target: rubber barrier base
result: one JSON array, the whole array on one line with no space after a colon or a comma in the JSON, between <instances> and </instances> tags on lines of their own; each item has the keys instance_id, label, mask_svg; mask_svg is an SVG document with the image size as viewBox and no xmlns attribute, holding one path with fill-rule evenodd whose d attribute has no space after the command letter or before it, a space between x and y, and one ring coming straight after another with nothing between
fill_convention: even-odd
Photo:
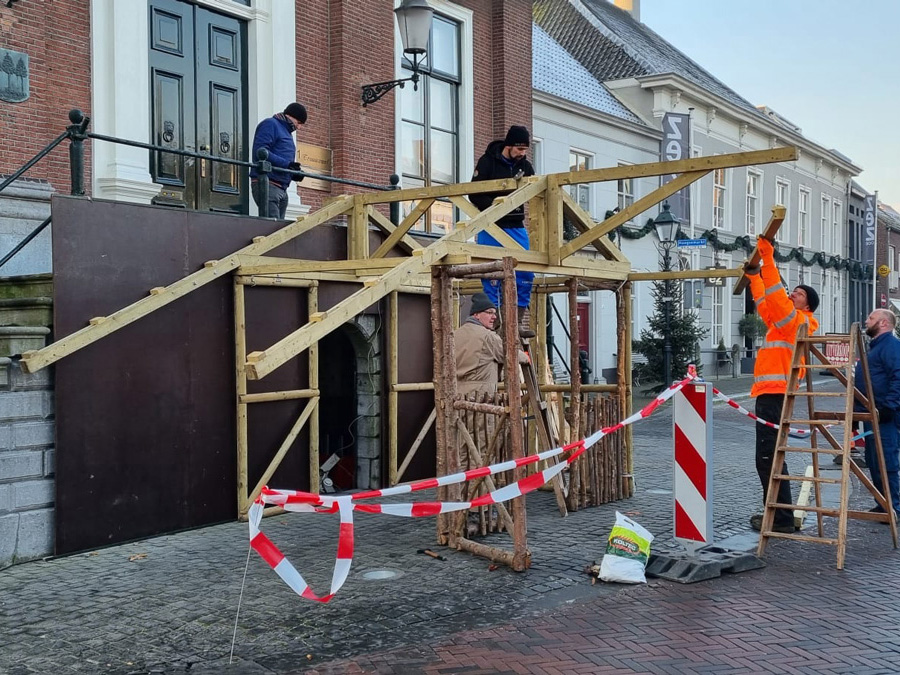
<instances>
[{"instance_id":1,"label":"rubber barrier base","mask_svg":"<svg viewBox=\"0 0 900 675\"><path fill-rule=\"evenodd\" d=\"M713 545L698 550L694 556L685 552L669 554L651 554L645 571L646 576L661 578L680 583L692 583L720 577L723 573L737 573L765 567L765 561L753 554L743 551L735 551Z\"/></svg>"}]
</instances>

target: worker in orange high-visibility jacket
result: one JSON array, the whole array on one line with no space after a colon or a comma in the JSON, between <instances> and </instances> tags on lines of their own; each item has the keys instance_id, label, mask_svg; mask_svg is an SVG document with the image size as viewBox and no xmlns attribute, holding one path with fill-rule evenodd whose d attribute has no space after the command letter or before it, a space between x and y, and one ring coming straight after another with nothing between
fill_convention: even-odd
<instances>
[{"instance_id":1,"label":"worker in orange high-visibility jacket","mask_svg":"<svg viewBox=\"0 0 900 675\"><path fill-rule=\"evenodd\" d=\"M761 267L745 267L757 311L767 327L765 341L756 358L751 396L756 398L755 412L758 417L776 424L780 422L792 357L798 330L804 323L808 325L808 332L811 336L818 328L818 322L813 315L819 304L818 293L811 286L800 284L789 295L775 266L773 243L769 240L760 236L757 247L761 257ZM762 487L764 505L772 468L778 430L761 424L756 424L756 467ZM792 509L776 509L773 530L777 532L793 532L795 528ZM777 498L778 503L793 503L789 481L781 481ZM763 515L757 514L751 517L751 528L760 530ZM788 475L787 462L783 463L781 473Z\"/></svg>"}]
</instances>

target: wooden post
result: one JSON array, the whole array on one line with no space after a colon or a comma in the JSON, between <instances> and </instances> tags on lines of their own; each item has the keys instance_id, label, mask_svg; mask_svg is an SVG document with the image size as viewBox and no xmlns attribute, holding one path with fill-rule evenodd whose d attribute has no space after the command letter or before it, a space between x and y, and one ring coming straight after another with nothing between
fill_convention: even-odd
<instances>
[{"instance_id":1,"label":"wooden post","mask_svg":"<svg viewBox=\"0 0 900 675\"><path fill-rule=\"evenodd\" d=\"M397 485L398 479L398 414L399 394L395 387L398 383L399 375L398 361L399 329L398 317L399 313L399 299L397 291L393 291L389 295L388 328L389 353L388 378L388 436L389 468L389 486Z\"/></svg>"},{"instance_id":2,"label":"wooden post","mask_svg":"<svg viewBox=\"0 0 900 675\"><path fill-rule=\"evenodd\" d=\"M234 297L235 357L236 379L236 411L237 441L236 445L237 457L237 507L239 517L245 515L249 509L248 496L248 429L247 404L242 401L247 392L247 380L245 368L246 356L245 308L244 287L235 275L233 285Z\"/></svg>"},{"instance_id":3,"label":"wooden post","mask_svg":"<svg viewBox=\"0 0 900 675\"><path fill-rule=\"evenodd\" d=\"M578 281L577 277L573 277L568 280L568 299L570 342L570 366L572 387L570 397L570 435L569 442L574 442L580 438L580 408L581 384L578 309Z\"/></svg>"},{"instance_id":4,"label":"wooden post","mask_svg":"<svg viewBox=\"0 0 900 675\"><path fill-rule=\"evenodd\" d=\"M560 252L563 230L563 202L560 192L561 188L558 181L554 178L548 177L545 201L546 205L546 214L545 223L547 252L549 256L549 265L559 265L561 258Z\"/></svg>"},{"instance_id":5,"label":"wooden post","mask_svg":"<svg viewBox=\"0 0 900 675\"><path fill-rule=\"evenodd\" d=\"M621 344L619 362L617 366L619 373L621 390L619 411L623 418L631 417L633 402L633 392L631 375L632 353L632 282L625 282L619 294L621 305L621 322L619 330ZM634 489L633 462L633 427L630 425L625 428L625 467L627 478L624 489L625 497L633 496Z\"/></svg>"},{"instance_id":6,"label":"wooden post","mask_svg":"<svg viewBox=\"0 0 900 675\"><path fill-rule=\"evenodd\" d=\"M509 430L512 459L524 457L524 439L518 359L519 345L517 313L517 294L514 275L515 261L512 257L503 257L503 263L505 278L502 284L501 310L503 314L506 364L504 375L508 400L510 426ZM514 521L513 536L514 541L512 570L523 571L527 568L527 529L524 496L514 498L511 509ZM513 473L513 481L522 480L526 475L524 467L517 467Z\"/></svg>"},{"instance_id":7,"label":"wooden post","mask_svg":"<svg viewBox=\"0 0 900 675\"><path fill-rule=\"evenodd\" d=\"M318 495L320 486L319 475L320 466L319 461L320 430L319 419L319 404L322 400L317 392L316 403L312 410L308 421L309 427L309 491ZM310 346L308 353L308 387L319 393L319 344L317 342ZM308 318L318 312L318 281L313 281L313 285L308 289L307 300Z\"/></svg>"},{"instance_id":8,"label":"wooden post","mask_svg":"<svg viewBox=\"0 0 900 675\"><path fill-rule=\"evenodd\" d=\"M442 300L441 283L441 270L433 266L432 271L431 302L431 325L433 337L433 362L434 394L436 417L435 421L436 439L436 476L446 475L447 441L447 411L452 407L446 397L446 383L444 375L444 346L441 304ZM449 538L449 522L444 513L436 517L437 541L438 545L447 545ZM439 487L437 491L438 501L446 501L447 487Z\"/></svg>"},{"instance_id":9,"label":"wooden post","mask_svg":"<svg viewBox=\"0 0 900 675\"><path fill-rule=\"evenodd\" d=\"M347 259L363 259L368 258L369 251L368 242L368 215L367 206L362 199L362 193L353 196L353 206L348 218Z\"/></svg>"},{"instance_id":10,"label":"wooden post","mask_svg":"<svg viewBox=\"0 0 900 675\"><path fill-rule=\"evenodd\" d=\"M460 471L459 439L458 424L459 413L454 404L457 396L456 368L454 334L452 314L453 307L452 282L446 266L440 266L440 315L443 358L442 371L442 395L445 405L444 410L445 422L446 474L453 474ZM446 488L446 500L453 502L460 501L461 489L458 483ZM458 532L452 527L454 519L448 515L444 519L449 531L449 545L455 548Z\"/></svg>"}]
</instances>

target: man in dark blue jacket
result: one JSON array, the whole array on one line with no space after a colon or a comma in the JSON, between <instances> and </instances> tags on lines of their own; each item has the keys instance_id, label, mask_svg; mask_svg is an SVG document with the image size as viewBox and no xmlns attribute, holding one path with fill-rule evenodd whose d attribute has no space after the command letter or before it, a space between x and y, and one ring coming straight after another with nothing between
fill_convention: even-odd
<instances>
[{"instance_id":1,"label":"man in dark blue jacket","mask_svg":"<svg viewBox=\"0 0 900 675\"><path fill-rule=\"evenodd\" d=\"M496 140L490 143L485 152L478 161L472 180L479 181L534 175L534 168L525 156L530 145L530 135L527 127L514 125L509 128L504 140ZM530 272L517 272L516 279L518 314L520 327L519 332L522 337L534 337L534 333L526 326L524 320L525 312L529 306L534 274ZM497 224L527 251L530 247L529 237L524 222L525 213L524 206L520 206L498 220ZM469 196L470 201L482 211L490 207L494 199L502 193L475 193ZM494 305L499 306L499 282L495 280L482 280L483 288L488 298ZM477 243L492 246L501 246L491 235L483 231L477 235Z\"/></svg>"},{"instance_id":2,"label":"man in dark blue jacket","mask_svg":"<svg viewBox=\"0 0 900 675\"><path fill-rule=\"evenodd\" d=\"M879 414L879 431L881 438L889 489L894 510L900 516L900 434L898 427L900 423L900 342L894 334L896 319L891 310L877 309L870 313L865 323L867 334L872 338L868 350L868 362L875 403ZM871 434L865 437L866 458L873 484L880 493L885 494L874 441ZM865 393L865 384L862 378L862 363L858 361L855 371L856 387ZM871 423L865 422L865 431L872 431ZM872 512L883 512L882 508L876 505Z\"/></svg>"},{"instance_id":3,"label":"man in dark blue jacket","mask_svg":"<svg viewBox=\"0 0 900 675\"><path fill-rule=\"evenodd\" d=\"M258 174L255 168L250 169L252 196L259 209L259 216L284 219L288 203L287 190L292 180L292 175L279 169L300 170L300 165L295 161L296 149L292 133L307 121L307 111L302 104L295 102L288 105L284 111L260 122L255 131L251 157L252 162L257 162L257 152L261 147L268 150L268 160L273 165L273 170L269 175L269 193L267 205L260 204Z\"/></svg>"}]
</instances>

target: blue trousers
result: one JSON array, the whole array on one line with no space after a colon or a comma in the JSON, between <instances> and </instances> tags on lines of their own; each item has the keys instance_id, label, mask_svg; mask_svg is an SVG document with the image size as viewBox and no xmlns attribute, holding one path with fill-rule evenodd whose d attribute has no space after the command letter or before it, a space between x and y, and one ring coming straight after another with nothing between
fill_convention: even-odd
<instances>
[{"instance_id":1,"label":"blue trousers","mask_svg":"<svg viewBox=\"0 0 900 675\"><path fill-rule=\"evenodd\" d=\"M879 423L879 428L884 456L887 478L894 510L900 515L900 447L898 443L900 436L896 420ZM865 456L873 485L883 494L884 490L880 469L877 458L875 442L872 435L866 435L865 440ZM865 421L864 425L866 431L871 431L871 423Z\"/></svg>"},{"instance_id":2,"label":"blue trousers","mask_svg":"<svg viewBox=\"0 0 900 675\"><path fill-rule=\"evenodd\" d=\"M529 307L534 275L533 272L515 272L517 296L517 306L522 307ZM490 280L484 279L482 283L485 294L495 305L500 306L500 281L494 279ZM530 250L530 243L527 229L524 227L504 228L505 232L526 250ZM477 234L477 244L493 246L500 246L499 242L487 233L482 231Z\"/></svg>"}]
</instances>

